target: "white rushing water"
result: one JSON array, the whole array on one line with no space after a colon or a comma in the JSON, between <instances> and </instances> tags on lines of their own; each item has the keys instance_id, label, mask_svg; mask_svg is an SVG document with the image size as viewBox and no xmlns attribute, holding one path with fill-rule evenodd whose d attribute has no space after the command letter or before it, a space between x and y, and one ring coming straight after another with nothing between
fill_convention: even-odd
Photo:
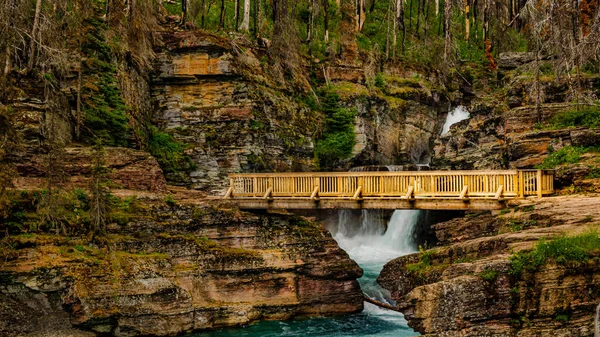
<instances>
[{"instance_id":1,"label":"white rushing water","mask_svg":"<svg viewBox=\"0 0 600 337\"><path fill-rule=\"evenodd\" d=\"M467 119L471 116L470 115L467 109L463 106L458 106L448 113L446 120L441 133L442 135L448 132L449 131L451 126L463 120Z\"/></svg>"},{"instance_id":2,"label":"white rushing water","mask_svg":"<svg viewBox=\"0 0 600 337\"><path fill-rule=\"evenodd\" d=\"M595 332L594 337L600 337L600 303L597 307L595 319Z\"/></svg>"},{"instance_id":3,"label":"white rushing water","mask_svg":"<svg viewBox=\"0 0 600 337\"><path fill-rule=\"evenodd\" d=\"M419 211L403 210L394 212L389 222L385 220L390 213L374 210L360 212L340 211L338 226L332 229L339 244L361 267L365 273L359 281L362 289L365 294L382 302L393 304L388 293L377 284L376 280L385 263L397 257L416 251L413 235L419 215ZM410 337L420 335L407 326L407 322L400 313L380 308L369 303L365 303L365 310L360 313L328 317L316 317L287 321L262 321L249 326L211 331L191 335L187 337L304 337L308 336L331 337Z\"/></svg>"},{"instance_id":4,"label":"white rushing water","mask_svg":"<svg viewBox=\"0 0 600 337\"><path fill-rule=\"evenodd\" d=\"M395 258L418 251L413 238L413 233L419 217L419 211L413 210L396 210L393 214L386 228L381 226L380 220L374 211L364 211L360 219L360 224L352 224L347 222L352 220L341 210L338 230L334 237L342 249L346 251L354 261L358 263L364 271L364 276L360 281L362 290L366 295L383 302L394 304L388 292L383 289L376 283L376 279L385 263ZM380 308L369 303L365 303L365 313L390 322L402 327L402 331L390 331L390 336L405 336L407 327L406 322L400 313ZM411 336L417 334L413 332Z\"/></svg>"}]
</instances>

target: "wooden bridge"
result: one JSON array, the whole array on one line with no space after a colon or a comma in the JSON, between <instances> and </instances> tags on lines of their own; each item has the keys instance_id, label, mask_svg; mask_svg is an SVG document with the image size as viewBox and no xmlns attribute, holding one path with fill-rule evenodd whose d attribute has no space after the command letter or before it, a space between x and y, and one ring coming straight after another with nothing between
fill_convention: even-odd
<instances>
[{"instance_id":1,"label":"wooden bridge","mask_svg":"<svg viewBox=\"0 0 600 337\"><path fill-rule=\"evenodd\" d=\"M496 171L430 171L408 172L353 172L331 173L288 173L230 174L230 187L225 196L242 209L419 209L442 210L466 210L501 209L505 207L508 200L524 198L530 196L540 197L554 193L554 171L530 170L500 170Z\"/></svg>"}]
</instances>

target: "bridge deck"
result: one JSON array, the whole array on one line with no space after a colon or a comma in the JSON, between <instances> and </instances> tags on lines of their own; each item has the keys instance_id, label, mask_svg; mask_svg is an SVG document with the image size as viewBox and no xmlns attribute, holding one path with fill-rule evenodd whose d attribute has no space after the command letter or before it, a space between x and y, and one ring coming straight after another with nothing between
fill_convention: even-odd
<instances>
[{"instance_id":1,"label":"bridge deck","mask_svg":"<svg viewBox=\"0 0 600 337\"><path fill-rule=\"evenodd\" d=\"M284 173L230 174L230 187L225 197L244 209L427 209L458 210L481 209L503 209L507 200L522 198L529 196L543 197L554 192L554 171L530 170L499 170L497 171L430 171L408 172L353 172L331 173Z\"/></svg>"}]
</instances>

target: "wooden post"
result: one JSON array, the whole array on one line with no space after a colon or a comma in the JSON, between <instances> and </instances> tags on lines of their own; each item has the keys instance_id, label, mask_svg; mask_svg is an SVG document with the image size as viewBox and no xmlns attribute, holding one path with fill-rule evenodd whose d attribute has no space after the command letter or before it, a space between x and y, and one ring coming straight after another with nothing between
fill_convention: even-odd
<instances>
[{"instance_id":1,"label":"wooden post","mask_svg":"<svg viewBox=\"0 0 600 337\"><path fill-rule=\"evenodd\" d=\"M362 186L358 186L358 187L353 197L354 200L360 199L359 198L361 194Z\"/></svg>"},{"instance_id":2,"label":"wooden post","mask_svg":"<svg viewBox=\"0 0 600 337\"><path fill-rule=\"evenodd\" d=\"M503 185L500 185L495 195L495 199L499 199L501 197L503 190Z\"/></svg>"},{"instance_id":3,"label":"wooden post","mask_svg":"<svg viewBox=\"0 0 600 337\"><path fill-rule=\"evenodd\" d=\"M464 185L463 189L460 194L459 199L466 199L468 191L468 185Z\"/></svg>"},{"instance_id":4,"label":"wooden post","mask_svg":"<svg viewBox=\"0 0 600 337\"><path fill-rule=\"evenodd\" d=\"M311 200L315 200L318 196L319 188L319 186L316 186L313 191L310 197Z\"/></svg>"},{"instance_id":5,"label":"wooden post","mask_svg":"<svg viewBox=\"0 0 600 337\"><path fill-rule=\"evenodd\" d=\"M412 186L409 186L408 190L405 196L406 199L411 199L412 196L414 191L414 186L410 185Z\"/></svg>"},{"instance_id":6,"label":"wooden post","mask_svg":"<svg viewBox=\"0 0 600 337\"><path fill-rule=\"evenodd\" d=\"M542 198L543 193L542 188L542 170L537 170L537 190L537 194L538 198Z\"/></svg>"},{"instance_id":7,"label":"wooden post","mask_svg":"<svg viewBox=\"0 0 600 337\"><path fill-rule=\"evenodd\" d=\"M233 191L233 187L230 187L227 192L223 199L227 199L231 198Z\"/></svg>"},{"instance_id":8,"label":"wooden post","mask_svg":"<svg viewBox=\"0 0 600 337\"><path fill-rule=\"evenodd\" d=\"M525 184L524 177L524 172L520 170L519 172L518 170L518 186L519 190L518 195L519 198L524 198L525 193L525 189L524 184Z\"/></svg>"},{"instance_id":9,"label":"wooden post","mask_svg":"<svg viewBox=\"0 0 600 337\"><path fill-rule=\"evenodd\" d=\"M264 199L268 199L271 196L273 188L271 187L269 187L266 192L264 196L263 197Z\"/></svg>"}]
</instances>

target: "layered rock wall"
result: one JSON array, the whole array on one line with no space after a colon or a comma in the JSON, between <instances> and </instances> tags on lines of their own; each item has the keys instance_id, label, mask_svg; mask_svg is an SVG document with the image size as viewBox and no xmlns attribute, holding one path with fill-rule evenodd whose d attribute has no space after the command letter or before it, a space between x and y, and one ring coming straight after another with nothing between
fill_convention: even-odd
<instances>
[{"instance_id":1,"label":"layered rock wall","mask_svg":"<svg viewBox=\"0 0 600 337\"><path fill-rule=\"evenodd\" d=\"M597 254L583 261L564 264L550 259L539 268L519 274L514 273L510 257L514 252L532 248L541 238L552 239L564 234L575 235L589 230L589 224L600 219L600 197L563 197L555 200L548 200L541 204L525 206L506 215L479 214L434 225L433 229L443 245L433 249L396 259L386 264L378 280L381 285L390 291L411 327L426 336L444 336L547 337L556 336L593 337L595 308L600 300L600 289L599 260Z\"/></svg>"},{"instance_id":2,"label":"layered rock wall","mask_svg":"<svg viewBox=\"0 0 600 337\"><path fill-rule=\"evenodd\" d=\"M321 315L362 311L363 297L356 279L362 275L362 270L340 249L327 231L319 225L291 215L260 216L212 207L138 205L139 211L130 222L122 226L112 225L107 236L99 238L106 246L86 245L80 240L51 235L19 236L11 238L18 251L18 256L11 255L0 267L1 286L0 291L0 336L14 334L44 336L70 331L76 336L92 333L120 336L173 335L192 331L245 324L260 319L287 319L300 315ZM54 317L55 321L48 326L47 317Z\"/></svg>"}]
</instances>

